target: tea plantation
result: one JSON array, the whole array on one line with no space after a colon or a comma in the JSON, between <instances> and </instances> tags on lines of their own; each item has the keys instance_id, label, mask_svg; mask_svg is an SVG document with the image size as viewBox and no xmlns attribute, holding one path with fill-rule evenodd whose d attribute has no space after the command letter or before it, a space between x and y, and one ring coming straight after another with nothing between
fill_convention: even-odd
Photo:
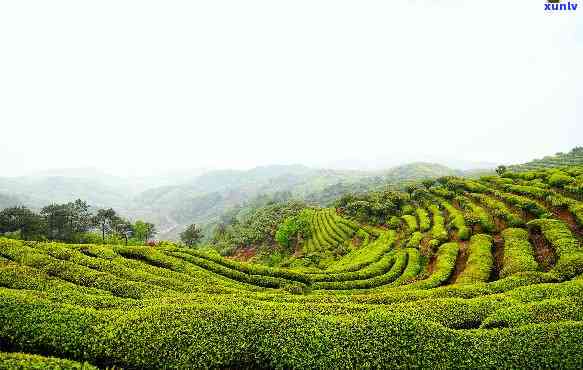
<instances>
[{"instance_id":1,"label":"tea plantation","mask_svg":"<svg viewBox=\"0 0 583 370\"><path fill-rule=\"evenodd\" d=\"M386 225L366 225L330 208L315 211L310 219L311 237L303 242L304 251L330 250L346 243L350 250L324 269L271 267L237 261L192 249L163 244L159 247L80 245L0 239L0 368L58 367L63 368L406 368L583 368L583 166L505 173L475 180L450 176L411 190L407 206Z\"/></svg>"}]
</instances>

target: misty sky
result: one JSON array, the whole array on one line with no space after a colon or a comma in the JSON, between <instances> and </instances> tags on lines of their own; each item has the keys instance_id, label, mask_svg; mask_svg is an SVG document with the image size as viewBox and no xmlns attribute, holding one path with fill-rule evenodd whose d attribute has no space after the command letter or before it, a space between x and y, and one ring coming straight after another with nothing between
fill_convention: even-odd
<instances>
[{"instance_id":1,"label":"misty sky","mask_svg":"<svg viewBox=\"0 0 583 370\"><path fill-rule=\"evenodd\" d=\"M143 174L166 169L219 167L242 168L275 163L300 163L320 166L347 159L375 160L386 159L420 160L436 157L495 162L521 162L583 144L583 118L577 106L583 104L583 2L573 14L544 14L544 0L504 1L300 1L73 1L3 1L0 5L0 176L22 174L47 168L98 167L120 174Z\"/></svg>"}]
</instances>

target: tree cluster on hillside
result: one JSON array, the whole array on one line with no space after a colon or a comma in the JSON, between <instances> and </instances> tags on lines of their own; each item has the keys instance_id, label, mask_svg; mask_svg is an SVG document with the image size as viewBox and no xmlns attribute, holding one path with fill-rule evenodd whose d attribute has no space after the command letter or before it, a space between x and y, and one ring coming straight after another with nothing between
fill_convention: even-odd
<instances>
[{"instance_id":1,"label":"tree cluster on hillside","mask_svg":"<svg viewBox=\"0 0 583 370\"><path fill-rule=\"evenodd\" d=\"M298 245L302 240L306 240L311 236L310 223L311 214L308 209L304 209L299 214L288 217L280 224L276 232L275 237L276 241L283 247L289 250L293 247Z\"/></svg>"},{"instance_id":2,"label":"tree cluster on hillside","mask_svg":"<svg viewBox=\"0 0 583 370\"><path fill-rule=\"evenodd\" d=\"M388 191L376 191L360 194L350 193L343 196L335 203L335 207L343 214L360 222L375 225L386 224L391 216L397 215L408 200L407 194L399 192L386 190Z\"/></svg>"},{"instance_id":3,"label":"tree cluster on hillside","mask_svg":"<svg viewBox=\"0 0 583 370\"><path fill-rule=\"evenodd\" d=\"M96 213L92 213L88 204L79 199L73 202L58 204L53 204L43 207L38 213L24 206L18 206L6 208L0 211L0 234L11 237L27 240L50 240L74 243L95 243L118 242L123 241L126 245L130 241L144 243L155 235L156 231L153 224L138 220L134 224L117 214L114 209L99 209Z\"/></svg>"},{"instance_id":4,"label":"tree cluster on hillside","mask_svg":"<svg viewBox=\"0 0 583 370\"><path fill-rule=\"evenodd\" d=\"M226 214L215 228L210 241L218 250L221 254L230 254L237 248L253 246L277 246L276 234L281 223L288 218L298 215L303 210L309 206L302 201L291 200L286 202L272 202L256 208L246 209L244 213L234 213Z\"/></svg>"},{"instance_id":5,"label":"tree cluster on hillside","mask_svg":"<svg viewBox=\"0 0 583 370\"><path fill-rule=\"evenodd\" d=\"M189 247L191 247L199 243L203 236L202 230L195 224L190 224L184 231L180 233L180 237L181 241Z\"/></svg>"}]
</instances>

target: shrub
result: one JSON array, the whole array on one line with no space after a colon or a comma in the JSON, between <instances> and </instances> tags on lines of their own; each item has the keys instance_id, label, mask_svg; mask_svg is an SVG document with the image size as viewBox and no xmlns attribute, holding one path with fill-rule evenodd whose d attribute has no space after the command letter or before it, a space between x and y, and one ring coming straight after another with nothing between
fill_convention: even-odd
<instances>
[{"instance_id":1,"label":"shrub","mask_svg":"<svg viewBox=\"0 0 583 370\"><path fill-rule=\"evenodd\" d=\"M416 211L417 216L419 220L419 229L421 232L425 232L429 230L430 226L430 219L428 213L425 209L421 208L417 208Z\"/></svg>"},{"instance_id":2,"label":"shrub","mask_svg":"<svg viewBox=\"0 0 583 370\"><path fill-rule=\"evenodd\" d=\"M387 223L387 226L391 229L398 229L402 223L401 218L400 218L396 216L392 216Z\"/></svg>"},{"instance_id":3,"label":"shrub","mask_svg":"<svg viewBox=\"0 0 583 370\"><path fill-rule=\"evenodd\" d=\"M481 328L512 327L538 323L568 321L583 321L583 310L577 307L580 302L579 300L565 299L546 299L539 302L528 303L500 309L489 315L481 324Z\"/></svg>"},{"instance_id":4,"label":"shrub","mask_svg":"<svg viewBox=\"0 0 583 370\"><path fill-rule=\"evenodd\" d=\"M420 232L416 232L412 234L407 243L407 248L414 248L418 249L420 243L423 238L423 234Z\"/></svg>"},{"instance_id":5,"label":"shrub","mask_svg":"<svg viewBox=\"0 0 583 370\"><path fill-rule=\"evenodd\" d=\"M496 199L484 194L475 193L471 193L470 196L474 198L487 207L496 216L507 222L509 227L517 227L524 226L525 224L524 220L519 216L511 212L506 205L502 202Z\"/></svg>"},{"instance_id":6,"label":"shrub","mask_svg":"<svg viewBox=\"0 0 583 370\"><path fill-rule=\"evenodd\" d=\"M254 364L267 364L275 368L330 368L339 366L357 368L366 366L398 368L402 366L452 368L462 364L470 368L499 367L533 368L538 367L575 368L583 361L581 340L582 323L570 321L493 330L451 330L447 326L463 329L486 316L501 308L501 304L481 300L467 301L456 299L419 302L416 306L404 305L360 312L356 306L348 305L328 316L293 311L278 302L265 309L260 306L231 303L220 305L190 304L186 306L171 304L111 313L42 302L32 304L20 299L9 299L3 296L0 319L3 326L2 338L11 338L12 346L53 353L66 349L67 356L86 359L104 367L112 365L129 368L204 368L249 367ZM64 328L70 329L60 342L53 340Z\"/></svg>"},{"instance_id":7,"label":"shrub","mask_svg":"<svg viewBox=\"0 0 583 370\"><path fill-rule=\"evenodd\" d=\"M560 220L548 219L535 219L526 224L530 227L540 228L544 237L553 247L558 256L558 260L552 272L557 274L562 279L571 278L583 273L583 249L579 241L574 237L566 224Z\"/></svg>"},{"instance_id":8,"label":"shrub","mask_svg":"<svg viewBox=\"0 0 583 370\"><path fill-rule=\"evenodd\" d=\"M401 217L405 222L407 226L407 232L410 233L414 232L418 230L418 225L416 217L412 215L405 215Z\"/></svg>"},{"instance_id":9,"label":"shrub","mask_svg":"<svg viewBox=\"0 0 583 370\"><path fill-rule=\"evenodd\" d=\"M551 186L562 187L566 185L570 184L575 181L575 179L564 172L558 171L549 176L549 177L547 181Z\"/></svg>"},{"instance_id":10,"label":"shrub","mask_svg":"<svg viewBox=\"0 0 583 370\"><path fill-rule=\"evenodd\" d=\"M445 228L445 221L443 216L439 208L434 205L430 205L429 208L433 216L433 226L431 230L431 234L433 238L442 242L448 240L448 236L447 232Z\"/></svg>"},{"instance_id":11,"label":"shrub","mask_svg":"<svg viewBox=\"0 0 583 370\"><path fill-rule=\"evenodd\" d=\"M453 206L448 202L444 200L440 200L440 204L446 209L449 215L450 225L458 231L458 236L460 240L468 240L471 234L471 230L466 226L465 220L462 213Z\"/></svg>"},{"instance_id":12,"label":"shrub","mask_svg":"<svg viewBox=\"0 0 583 370\"><path fill-rule=\"evenodd\" d=\"M435 252L441 243L439 240L435 239L431 239L428 243L428 247Z\"/></svg>"},{"instance_id":13,"label":"shrub","mask_svg":"<svg viewBox=\"0 0 583 370\"><path fill-rule=\"evenodd\" d=\"M468 284L479 282L487 282L490 276L494 264L494 260L492 254L492 237L484 234L476 234L471 237L467 252L468 258L464 269L457 279L455 283Z\"/></svg>"},{"instance_id":14,"label":"shrub","mask_svg":"<svg viewBox=\"0 0 583 370\"><path fill-rule=\"evenodd\" d=\"M550 216L549 212L544 206L532 199L524 197L506 193L501 192L493 190L491 193L496 196L502 199L510 204L515 206L540 218L545 218Z\"/></svg>"},{"instance_id":15,"label":"shrub","mask_svg":"<svg viewBox=\"0 0 583 370\"><path fill-rule=\"evenodd\" d=\"M317 282L312 285L313 289L343 290L360 289L369 289L385 285L393 281L400 276L406 266L407 258L407 254L403 252L399 252L399 253L387 255L387 259L390 264L390 269L386 273L365 279L359 279L340 281L327 281Z\"/></svg>"},{"instance_id":16,"label":"shrub","mask_svg":"<svg viewBox=\"0 0 583 370\"><path fill-rule=\"evenodd\" d=\"M538 263L535 261L533 249L528 239L528 233L526 230L517 228L509 228L504 230L501 234L504 240L504 250L503 267L499 274L502 277L506 277L519 272L530 271L535 271L539 269Z\"/></svg>"},{"instance_id":17,"label":"shrub","mask_svg":"<svg viewBox=\"0 0 583 370\"><path fill-rule=\"evenodd\" d=\"M330 266L326 272L331 273L346 272L357 271L373 263L378 261L389 251L393 248L396 237L396 231L390 230L382 233L377 240L361 248L352 251Z\"/></svg>"},{"instance_id":18,"label":"shrub","mask_svg":"<svg viewBox=\"0 0 583 370\"><path fill-rule=\"evenodd\" d=\"M19 353L10 353L0 352L0 368L5 369L42 369L40 368L48 369L78 369L89 370L93 369L97 370L97 368L87 363L80 363L75 361L50 357L46 357L38 355Z\"/></svg>"},{"instance_id":19,"label":"shrub","mask_svg":"<svg viewBox=\"0 0 583 370\"><path fill-rule=\"evenodd\" d=\"M438 250L434 270L429 278L417 282L403 287L405 289L426 289L436 287L448 280L453 272L458 254L459 250L458 243L452 242L443 244Z\"/></svg>"},{"instance_id":20,"label":"shrub","mask_svg":"<svg viewBox=\"0 0 583 370\"><path fill-rule=\"evenodd\" d=\"M415 249L407 249L407 265L400 277L390 284L390 286L397 286L408 283L412 281L417 277L421 270L421 256L419 250Z\"/></svg>"},{"instance_id":21,"label":"shrub","mask_svg":"<svg viewBox=\"0 0 583 370\"><path fill-rule=\"evenodd\" d=\"M481 207L477 205L472 202L466 202L467 206L473 215L474 214L483 231L487 233L493 232L496 228L493 220L489 213Z\"/></svg>"}]
</instances>

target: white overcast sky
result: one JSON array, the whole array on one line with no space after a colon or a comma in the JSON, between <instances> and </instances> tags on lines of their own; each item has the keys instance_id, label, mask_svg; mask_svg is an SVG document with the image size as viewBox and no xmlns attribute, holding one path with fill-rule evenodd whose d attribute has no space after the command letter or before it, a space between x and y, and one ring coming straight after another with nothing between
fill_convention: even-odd
<instances>
[{"instance_id":1,"label":"white overcast sky","mask_svg":"<svg viewBox=\"0 0 583 370\"><path fill-rule=\"evenodd\" d=\"M241 168L278 163L325 164L340 160L415 159L438 157L501 163L528 160L583 144L583 74L583 7L570 14L544 14L544 0L482 1L429 0L405 1L143 1L42 1L0 1L0 175L16 175L49 168L97 167L117 173L145 173L167 169L194 168Z\"/></svg>"}]
</instances>

